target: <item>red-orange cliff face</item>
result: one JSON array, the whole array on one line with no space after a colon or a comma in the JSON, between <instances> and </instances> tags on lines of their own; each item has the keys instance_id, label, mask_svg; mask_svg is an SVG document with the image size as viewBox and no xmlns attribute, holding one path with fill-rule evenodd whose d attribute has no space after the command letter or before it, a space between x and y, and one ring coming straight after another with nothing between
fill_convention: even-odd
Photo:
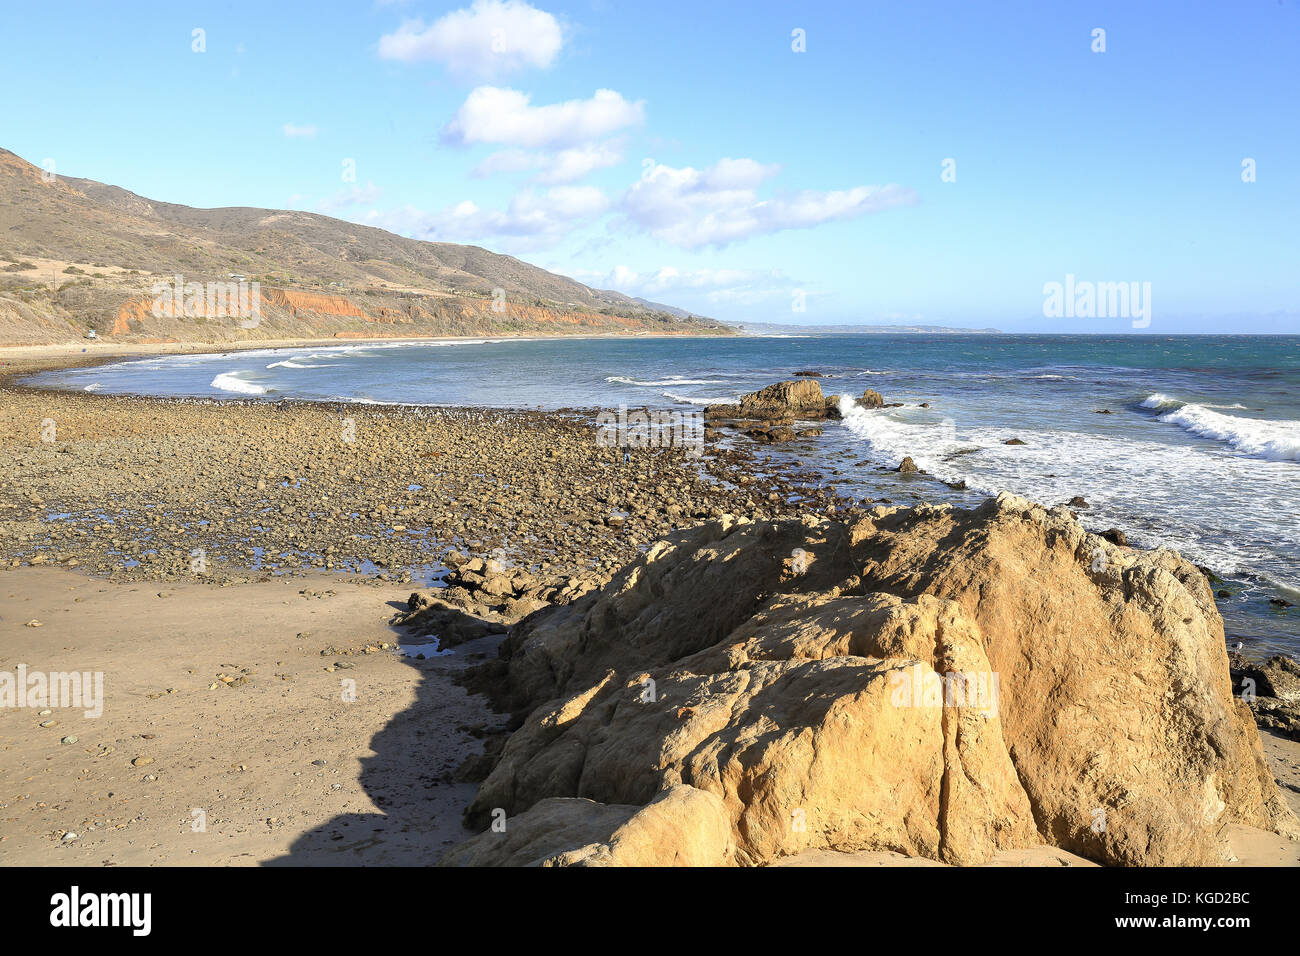
<instances>
[{"instance_id":1,"label":"red-orange cliff face","mask_svg":"<svg viewBox=\"0 0 1300 956\"><path fill-rule=\"evenodd\" d=\"M629 317L578 309L567 309L460 295L437 294L415 296L403 293L381 293L364 295L364 309L348 295L274 288L258 290L260 309L256 322L244 322L236 313L216 307L203 295L185 299L184 308L172 308L149 297L133 297L116 308L106 335L141 341L143 336L184 341L229 341L265 338L352 338L472 335L667 333L691 331Z\"/></svg>"},{"instance_id":2,"label":"red-orange cliff face","mask_svg":"<svg viewBox=\"0 0 1300 956\"><path fill-rule=\"evenodd\" d=\"M151 314L152 300L147 299L133 300L126 301L119 309L109 334L116 335L130 334L138 329L145 319Z\"/></svg>"},{"instance_id":3,"label":"red-orange cliff face","mask_svg":"<svg viewBox=\"0 0 1300 956\"><path fill-rule=\"evenodd\" d=\"M285 309L295 316L300 311L309 311L324 315L360 318L370 321L370 317L344 296L274 289L262 292L261 297L264 304L268 304Z\"/></svg>"}]
</instances>

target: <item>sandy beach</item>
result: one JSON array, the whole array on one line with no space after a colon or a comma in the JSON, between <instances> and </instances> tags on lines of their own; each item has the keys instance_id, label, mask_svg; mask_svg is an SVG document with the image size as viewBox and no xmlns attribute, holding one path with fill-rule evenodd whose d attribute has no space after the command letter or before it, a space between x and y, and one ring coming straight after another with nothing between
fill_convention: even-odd
<instances>
[{"instance_id":1,"label":"sandy beach","mask_svg":"<svg viewBox=\"0 0 1300 956\"><path fill-rule=\"evenodd\" d=\"M173 401L31 391L13 386L16 372L76 363L84 354L72 347L4 351L0 383L0 669L103 673L103 716L66 708L0 710L0 861L15 864L131 865L428 864L471 834L461 823L483 774L464 769L519 722L460 684L467 668L495 657L502 632L540 606L570 603L596 589L659 536L727 515L781 519L844 505L815 473L774 474L746 444L714 446L698 466L678 452L599 449L582 415L456 410L444 413L299 403ZM393 621L408 611L411 593L448 574L463 611L489 629L438 655L428 638ZM1232 823L1225 834L1240 865L1300 865L1300 845L1259 829ZM1300 743L1265 733L1264 753L1285 800L1300 812ZM926 862L887 852L834 853L811 849L779 861L788 865L902 865ZM992 866L1092 865L1076 854L1043 845L996 853ZM472 584L475 555L514 567L509 590L492 595Z\"/></svg>"}]
</instances>

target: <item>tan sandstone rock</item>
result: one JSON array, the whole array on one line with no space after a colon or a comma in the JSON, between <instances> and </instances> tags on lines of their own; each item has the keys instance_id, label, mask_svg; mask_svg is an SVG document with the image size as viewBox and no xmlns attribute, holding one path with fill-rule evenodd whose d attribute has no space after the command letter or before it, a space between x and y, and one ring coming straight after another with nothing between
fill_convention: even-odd
<instances>
[{"instance_id":1,"label":"tan sandstone rock","mask_svg":"<svg viewBox=\"0 0 1300 956\"><path fill-rule=\"evenodd\" d=\"M645 807L597 804L584 799L550 798L539 802L515 819L506 818L498 830L491 829L454 849L441 863L454 866L510 865L559 866L730 866L734 851L729 818L717 797L684 785L663 791Z\"/></svg>"},{"instance_id":2,"label":"tan sandstone rock","mask_svg":"<svg viewBox=\"0 0 1300 956\"><path fill-rule=\"evenodd\" d=\"M984 863L997 854L1046 843L1102 863L1180 865L1219 861L1224 826L1237 822L1295 835L1297 826L1266 769L1250 712L1232 697L1221 625L1204 575L1174 553L1125 550L1085 531L1070 514L1004 495L978 508L878 508L852 526L824 519L760 523L726 518L662 540L603 588L569 605L540 612L515 627L504 646L499 700L523 718L466 814L471 825L486 827L498 810L530 831L563 830L564 838L529 840L514 850L487 831L447 858L451 863L767 863L805 850L888 851L959 864ZM665 814L682 838L632 839L637 832L658 833ZM567 803L559 821L554 797L585 798L596 803ZM726 842L711 828L725 822Z\"/></svg>"}]
</instances>

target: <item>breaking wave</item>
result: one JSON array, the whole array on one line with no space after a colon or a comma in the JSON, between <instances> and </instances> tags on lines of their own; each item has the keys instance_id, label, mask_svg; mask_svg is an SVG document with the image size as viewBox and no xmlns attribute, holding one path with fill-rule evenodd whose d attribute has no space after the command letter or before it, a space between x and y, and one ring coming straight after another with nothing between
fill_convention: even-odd
<instances>
[{"instance_id":1,"label":"breaking wave","mask_svg":"<svg viewBox=\"0 0 1300 956\"><path fill-rule=\"evenodd\" d=\"M605 381L609 383L648 387L666 387L697 385L724 384L723 380L711 379L695 379L673 378L662 380L637 380L622 376L606 376Z\"/></svg>"},{"instance_id":2,"label":"breaking wave","mask_svg":"<svg viewBox=\"0 0 1300 956\"><path fill-rule=\"evenodd\" d=\"M1243 418L1224 414L1196 404L1184 404L1158 418L1163 423L1174 424L1197 436L1223 442L1241 453L1281 461L1300 461L1300 421L1275 421Z\"/></svg>"},{"instance_id":3,"label":"breaking wave","mask_svg":"<svg viewBox=\"0 0 1300 956\"><path fill-rule=\"evenodd\" d=\"M229 392L251 395L262 395L267 393L267 387L239 378L236 372L218 374L210 383L210 387Z\"/></svg>"}]
</instances>

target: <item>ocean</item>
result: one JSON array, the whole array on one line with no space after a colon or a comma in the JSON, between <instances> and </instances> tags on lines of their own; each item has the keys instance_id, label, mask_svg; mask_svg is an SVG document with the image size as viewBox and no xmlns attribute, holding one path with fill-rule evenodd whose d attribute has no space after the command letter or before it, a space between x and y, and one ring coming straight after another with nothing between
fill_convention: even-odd
<instances>
[{"instance_id":1,"label":"ocean","mask_svg":"<svg viewBox=\"0 0 1300 956\"><path fill-rule=\"evenodd\" d=\"M857 397L869 387L902 407L870 411L848 406L844 420L825 423L823 436L760 450L775 465L796 459L819 470L843 495L902 503L943 500L967 506L1004 489L1050 505L1086 498L1080 517L1091 530L1122 529L1134 545L1171 547L1226 579L1220 604L1230 639L1257 653L1300 653L1300 609L1271 602L1300 603L1300 336L1004 335L946 334L823 334L721 338L496 339L331 345L206 355L155 357L31 376L28 384L96 392L215 398L546 408L694 408L729 400L802 371L816 371L825 392ZM931 477L891 472L908 455Z\"/></svg>"}]
</instances>

